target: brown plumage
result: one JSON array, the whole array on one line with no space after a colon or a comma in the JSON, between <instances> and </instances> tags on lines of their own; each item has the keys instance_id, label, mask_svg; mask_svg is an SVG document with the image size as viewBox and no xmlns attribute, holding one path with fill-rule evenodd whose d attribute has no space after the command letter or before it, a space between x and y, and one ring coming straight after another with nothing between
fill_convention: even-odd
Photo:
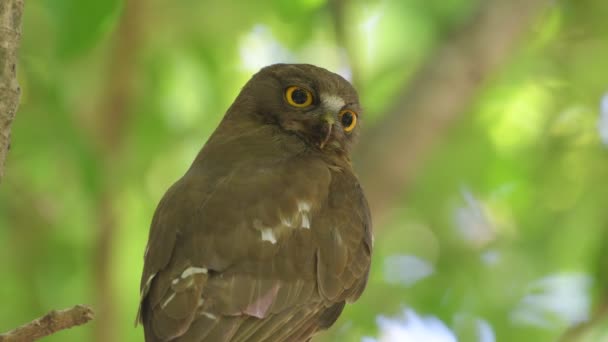
<instances>
[{"instance_id":1,"label":"brown plumage","mask_svg":"<svg viewBox=\"0 0 608 342\"><path fill-rule=\"evenodd\" d=\"M359 129L357 121L361 113L356 92L345 79L324 69L309 65L278 64L261 69L244 87L185 175L169 189L159 204L152 221L141 284L141 303L137 321L143 323L146 341L233 341L307 341L318 331L330 327L341 313L346 302L354 302L365 288L370 264L372 243L370 215L366 200L351 166L349 152Z\"/></svg>"}]
</instances>

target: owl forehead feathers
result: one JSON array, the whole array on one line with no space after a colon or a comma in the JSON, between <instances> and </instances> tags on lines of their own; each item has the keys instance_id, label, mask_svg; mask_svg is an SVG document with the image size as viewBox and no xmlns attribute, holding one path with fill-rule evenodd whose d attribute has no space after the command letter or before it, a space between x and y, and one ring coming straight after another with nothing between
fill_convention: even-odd
<instances>
[{"instance_id":1,"label":"owl forehead feathers","mask_svg":"<svg viewBox=\"0 0 608 342\"><path fill-rule=\"evenodd\" d=\"M339 75L322 68L308 64L274 64L261 69L258 73L254 75L244 88L242 92L250 92L254 93L257 99L268 100L266 96L259 96L265 94L276 94L276 89L283 89L294 85L303 87L312 90L319 98L320 103L332 109L338 110L346 104L358 104L358 97L356 91L348 81Z\"/></svg>"}]
</instances>

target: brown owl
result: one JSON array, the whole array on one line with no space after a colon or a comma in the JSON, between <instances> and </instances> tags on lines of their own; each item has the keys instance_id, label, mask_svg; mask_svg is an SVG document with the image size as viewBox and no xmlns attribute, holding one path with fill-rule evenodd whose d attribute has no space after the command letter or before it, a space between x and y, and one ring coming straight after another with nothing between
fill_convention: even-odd
<instances>
[{"instance_id":1,"label":"brown owl","mask_svg":"<svg viewBox=\"0 0 608 342\"><path fill-rule=\"evenodd\" d=\"M141 300L138 320L144 327L146 341L271 341L309 341L315 333L331 326L342 312L345 303L357 300L365 288L370 265L372 238L370 215L365 197L351 166L350 151L357 134L361 110L355 89L342 77L319 67L303 64L278 64L261 69L244 87L185 175L170 188L159 203L152 221L141 283Z\"/></svg>"}]
</instances>

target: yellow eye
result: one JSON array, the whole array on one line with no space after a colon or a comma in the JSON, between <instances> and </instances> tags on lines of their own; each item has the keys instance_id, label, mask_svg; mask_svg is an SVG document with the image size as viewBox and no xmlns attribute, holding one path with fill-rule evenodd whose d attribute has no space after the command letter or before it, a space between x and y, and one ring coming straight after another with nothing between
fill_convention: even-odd
<instances>
[{"instance_id":1,"label":"yellow eye","mask_svg":"<svg viewBox=\"0 0 608 342\"><path fill-rule=\"evenodd\" d=\"M339 119L342 125L345 132L350 132L356 127L357 121L357 115L354 111L350 110L342 110L339 114Z\"/></svg>"},{"instance_id":2,"label":"yellow eye","mask_svg":"<svg viewBox=\"0 0 608 342\"><path fill-rule=\"evenodd\" d=\"M311 92L304 88L296 86L291 86L286 89L285 93L285 97L289 105L299 108L307 107L311 105L313 101L313 97Z\"/></svg>"}]
</instances>

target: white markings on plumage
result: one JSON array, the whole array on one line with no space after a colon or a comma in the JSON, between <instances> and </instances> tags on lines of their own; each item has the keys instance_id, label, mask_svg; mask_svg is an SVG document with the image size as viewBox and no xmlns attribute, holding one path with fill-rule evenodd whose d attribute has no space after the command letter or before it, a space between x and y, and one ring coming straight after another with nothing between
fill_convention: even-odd
<instances>
[{"instance_id":1,"label":"white markings on plumage","mask_svg":"<svg viewBox=\"0 0 608 342\"><path fill-rule=\"evenodd\" d=\"M161 308L164 309L175 296L177 294L174 292L161 304Z\"/></svg>"},{"instance_id":2,"label":"white markings on plumage","mask_svg":"<svg viewBox=\"0 0 608 342\"><path fill-rule=\"evenodd\" d=\"M198 274L207 274L208 271L207 268L197 267L189 267L182 272L181 277L183 279L184 279L191 276L191 275Z\"/></svg>"},{"instance_id":3,"label":"white markings on plumage","mask_svg":"<svg viewBox=\"0 0 608 342\"><path fill-rule=\"evenodd\" d=\"M142 298L144 294L148 292L151 282L156 275L156 273L150 275L143 288L142 288L140 296L142 296Z\"/></svg>"},{"instance_id":4,"label":"white markings on plumage","mask_svg":"<svg viewBox=\"0 0 608 342\"><path fill-rule=\"evenodd\" d=\"M309 229L310 227L310 221L308 216L306 215L308 214L302 214L302 220L301 224L302 228Z\"/></svg>"},{"instance_id":5,"label":"white markings on plumage","mask_svg":"<svg viewBox=\"0 0 608 342\"><path fill-rule=\"evenodd\" d=\"M270 228L265 228L261 230L261 239L264 241L268 241L272 243L272 244L276 244L277 240L276 241L276 237L272 229Z\"/></svg>"},{"instance_id":6,"label":"white markings on plumage","mask_svg":"<svg viewBox=\"0 0 608 342\"><path fill-rule=\"evenodd\" d=\"M148 288L150 286L151 282L156 275L156 273L155 273L151 275L150 275L147 281L146 280L145 288Z\"/></svg>"},{"instance_id":7,"label":"white markings on plumage","mask_svg":"<svg viewBox=\"0 0 608 342\"><path fill-rule=\"evenodd\" d=\"M299 201L297 205L298 205L298 211L301 213L305 212L307 213L309 212L311 208L311 204L309 202L305 201Z\"/></svg>"},{"instance_id":8,"label":"white markings on plumage","mask_svg":"<svg viewBox=\"0 0 608 342\"><path fill-rule=\"evenodd\" d=\"M277 243L279 235L285 232L285 228L299 228L310 229L311 223L310 212L312 208L311 202L304 200L300 200L296 202L297 210L286 215L282 211L278 210L278 216L279 222L272 224L264 223L259 219L253 219L253 227L261 233L261 241L267 241L273 244Z\"/></svg>"},{"instance_id":9,"label":"white markings on plumage","mask_svg":"<svg viewBox=\"0 0 608 342\"><path fill-rule=\"evenodd\" d=\"M336 241L337 245L342 245L343 243L343 242L342 238L340 234L337 230L335 231L336 237Z\"/></svg>"},{"instance_id":10,"label":"white markings on plumage","mask_svg":"<svg viewBox=\"0 0 608 342\"><path fill-rule=\"evenodd\" d=\"M282 215L280 215L280 220L282 225L289 227L293 227L293 223L292 219L289 219L285 217Z\"/></svg>"},{"instance_id":11,"label":"white markings on plumage","mask_svg":"<svg viewBox=\"0 0 608 342\"><path fill-rule=\"evenodd\" d=\"M201 314L210 319L215 320L218 318L213 314L208 312L201 312Z\"/></svg>"},{"instance_id":12,"label":"white markings on plumage","mask_svg":"<svg viewBox=\"0 0 608 342\"><path fill-rule=\"evenodd\" d=\"M345 103L344 99L338 96L325 94L321 94L321 103L323 107L327 110L331 112L337 113L344 107Z\"/></svg>"},{"instance_id":13,"label":"white markings on plumage","mask_svg":"<svg viewBox=\"0 0 608 342\"><path fill-rule=\"evenodd\" d=\"M302 201L298 201L297 205L298 207L298 211L301 216L301 227L306 229L310 229L310 220L309 215L311 208L311 204L310 202Z\"/></svg>"}]
</instances>

